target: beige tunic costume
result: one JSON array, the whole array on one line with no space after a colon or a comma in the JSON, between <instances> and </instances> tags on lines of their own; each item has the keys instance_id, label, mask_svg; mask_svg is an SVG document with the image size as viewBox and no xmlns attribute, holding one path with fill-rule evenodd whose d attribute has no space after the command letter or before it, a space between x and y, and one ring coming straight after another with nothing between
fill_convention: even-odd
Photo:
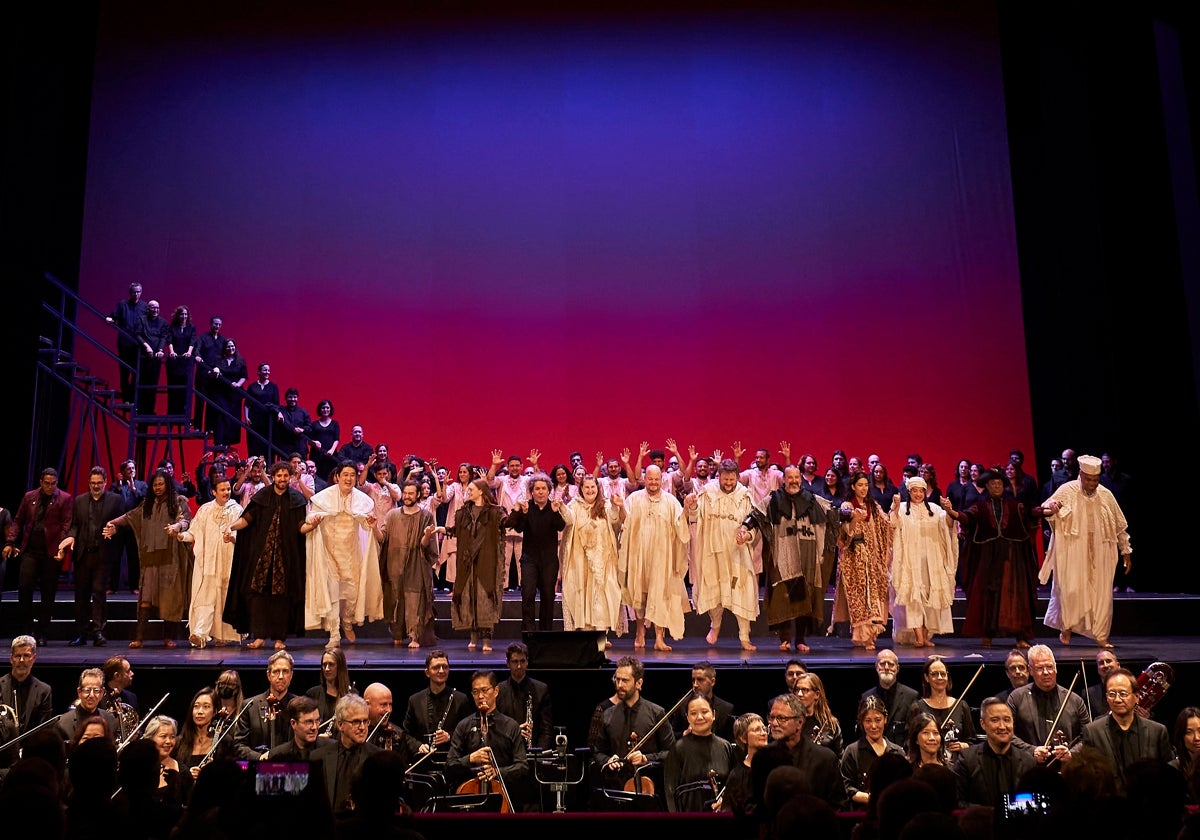
<instances>
[{"instance_id":1,"label":"beige tunic costume","mask_svg":"<svg viewBox=\"0 0 1200 840\"><path fill-rule=\"evenodd\" d=\"M684 582L687 566L686 544L691 540L687 520L680 502L665 490L652 498L645 489L630 494L626 500L628 512L621 539L618 574L623 583L622 592L623 602L634 609L639 616L669 631L673 639L682 639L684 630L683 616L690 608Z\"/></svg>"},{"instance_id":2,"label":"beige tunic costume","mask_svg":"<svg viewBox=\"0 0 1200 840\"><path fill-rule=\"evenodd\" d=\"M605 501L604 515L593 518L590 505L578 496L562 509L563 516L570 526L562 538L562 560L561 565L563 625L566 630L578 629L615 631L620 635L625 628L620 581L618 575L619 557L615 533L619 523L619 515L611 501Z\"/></svg>"},{"instance_id":3,"label":"beige tunic costume","mask_svg":"<svg viewBox=\"0 0 1200 840\"><path fill-rule=\"evenodd\" d=\"M753 505L750 489L739 483L730 494L723 492L718 481L707 484L697 497L696 523L693 548L699 581L693 585L693 596L697 612L710 614L714 627L718 629L724 609L729 609L739 621L739 639L749 641L750 624L759 614L759 592L757 576L754 570L754 552L750 542L738 545L736 535L742 523L751 512Z\"/></svg>"},{"instance_id":4,"label":"beige tunic costume","mask_svg":"<svg viewBox=\"0 0 1200 840\"><path fill-rule=\"evenodd\" d=\"M200 506L188 529L179 536L182 541L192 544L194 559L188 620L189 635L200 636L205 642L236 643L241 639L237 630L222 620L222 616L231 572L235 543L224 541L224 534L229 531L229 526L241 516L243 507L231 497L223 507L213 500Z\"/></svg>"},{"instance_id":5,"label":"beige tunic costume","mask_svg":"<svg viewBox=\"0 0 1200 840\"><path fill-rule=\"evenodd\" d=\"M367 524L367 517L375 512L374 500L355 487L346 495L336 483L311 498L307 522L322 517L319 525L306 536L305 629L323 629L332 633L338 630L340 620L357 625L382 618L384 613L377 541L372 527Z\"/></svg>"}]
</instances>

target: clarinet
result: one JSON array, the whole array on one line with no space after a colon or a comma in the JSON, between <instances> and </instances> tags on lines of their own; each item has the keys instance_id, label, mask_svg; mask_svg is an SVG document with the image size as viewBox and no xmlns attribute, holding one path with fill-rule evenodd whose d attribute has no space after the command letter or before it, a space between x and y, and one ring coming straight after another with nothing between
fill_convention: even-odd
<instances>
[{"instance_id":1,"label":"clarinet","mask_svg":"<svg viewBox=\"0 0 1200 840\"><path fill-rule=\"evenodd\" d=\"M448 717L449 712L453 702L453 690L448 688L446 707L437 725L428 735L428 743L431 749L434 749L434 738L436 731L442 729ZM432 698L429 703L432 705Z\"/></svg>"},{"instance_id":2,"label":"clarinet","mask_svg":"<svg viewBox=\"0 0 1200 840\"><path fill-rule=\"evenodd\" d=\"M532 735L533 731L532 726L532 711L533 701L532 694L527 694L526 701L526 715L525 722L529 727L529 733L526 737L527 749L532 747Z\"/></svg>"}]
</instances>

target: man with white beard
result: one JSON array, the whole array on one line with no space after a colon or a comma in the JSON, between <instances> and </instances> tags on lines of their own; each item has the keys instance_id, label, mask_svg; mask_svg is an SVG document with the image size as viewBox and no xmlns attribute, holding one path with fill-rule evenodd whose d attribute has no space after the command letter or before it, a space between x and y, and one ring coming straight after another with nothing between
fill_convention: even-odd
<instances>
[{"instance_id":1,"label":"man with white beard","mask_svg":"<svg viewBox=\"0 0 1200 840\"><path fill-rule=\"evenodd\" d=\"M225 535L230 533L229 526L240 518L243 507L232 498L232 481L228 476L218 475L213 482L214 499L200 506L188 530L180 532L176 537L182 542L192 544L194 554L191 593L188 617L189 640L192 647L203 649L210 641L218 646L239 643L240 636L236 629L222 620L221 613L225 604L235 544L225 539Z\"/></svg>"},{"instance_id":2,"label":"man with white beard","mask_svg":"<svg viewBox=\"0 0 1200 840\"><path fill-rule=\"evenodd\" d=\"M887 648L879 650L876 656L875 670L878 676L878 684L862 694L862 700L871 695L878 698L889 711L885 732L885 737L893 743L903 745L908 744L908 723L910 710L919 697L916 691L898 681L899 660L893 650Z\"/></svg>"},{"instance_id":3,"label":"man with white beard","mask_svg":"<svg viewBox=\"0 0 1200 840\"><path fill-rule=\"evenodd\" d=\"M690 608L683 580L687 569L686 545L691 538L683 507L675 497L663 489L663 471L652 463L645 471L645 488L630 494L626 501L628 511L619 552L618 576L623 580L622 595L624 603L634 610L637 621L634 648L644 650L646 623L654 624L656 651L671 651L664 638L664 630L670 630L673 639L682 639L684 626L683 616Z\"/></svg>"},{"instance_id":4,"label":"man with white beard","mask_svg":"<svg viewBox=\"0 0 1200 840\"><path fill-rule=\"evenodd\" d=\"M750 544L752 539L740 525L753 508L748 488L740 484L737 463L730 458L720 462L718 483L705 485L698 493L689 494L685 502L690 523L695 523L694 539L689 545L695 552L697 578L693 579L693 597L697 611L710 615L710 629L705 640L715 647L726 608L733 613L738 623L740 644L743 650L751 651L757 649L750 641L750 624L758 615L758 587ZM707 465L705 458L700 463Z\"/></svg>"}]
</instances>

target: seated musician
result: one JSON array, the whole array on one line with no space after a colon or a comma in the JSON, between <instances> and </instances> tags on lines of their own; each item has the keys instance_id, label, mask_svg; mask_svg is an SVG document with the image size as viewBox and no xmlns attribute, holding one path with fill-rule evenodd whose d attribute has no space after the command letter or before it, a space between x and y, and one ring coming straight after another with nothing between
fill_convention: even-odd
<instances>
[{"instance_id":1,"label":"seated musician","mask_svg":"<svg viewBox=\"0 0 1200 840\"><path fill-rule=\"evenodd\" d=\"M431 751L431 747L406 732L399 726L392 722L393 699L392 690L382 683L376 682L367 686L363 693L363 698L368 702L370 743L382 749L397 753L405 763L406 767L412 764L418 757Z\"/></svg>"},{"instance_id":2,"label":"seated musician","mask_svg":"<svg viewBox=\"0 0 1200 840\"><path fill-rule=\"evenodd\" d=\"M664 787L671 794L666 797L669 811L697 811L716 810L716 800L737 761L733 744L713 732L715 717L711 701L703 695L695 695L687 702L687 732L675 741L664 762Z\"/></svg>"},{"instance_id":3,"label":"seated musician","mask_svg":"<svg viewBox=\"0 0 1200 840\"><path fill-rule=\"evenodd\" d=\"M379 752L379 748L367 743L369 731L368 704L360 695L348 694L340 698L335 707L335 737L332 742L317 747L312 753L312 760L321 762L327 792L335 817L353 810L352 788L361 771L363 763L370 755Z\"/></svg>"},{"instance_id":4,"label":"seated musician","mask_svg":"<svg viewBox=\"0 0 1200 840\"><path fill-rule=\"evenodd\" d=\"M462 793L500 792L507 802L509 810L529 810L532 804L526 758L526 743L517 721L495 710L497 680L494 672L480 669L471 676L471 695L478 713L460 721L452 734L446 765L446 772L450 785Z\"/></svg>"},{"instance_id":5,"label":"seated musician","mask_svg":"<svg viewBox=\"0 0 1200 840\"><path fill-rule=\"evenodd\" d=\"M662 763L676 741L669 722L662 721L666 712L663 707L644 698L641 693L644 677L644 665L634 656L623 656L618 660L614 682L618 702L603 712L600 731L591 745L603 788L619 789L636 775L648 782L646 766L653 762ZM652 784L638 792L654 793Z\"/></svg>"},{"instance_id":6,"label":"seated musician","mask_svg":"<svg viewBox=\"0 0 1200 840\"><path fill-rule=\"evenodd\" d=\"M402 727L405 732L432 747L435 753L428 761L428 772L441 771L444 767L452 732L461 720L472 715L471 701L464 693L449 686L450 664L446 651L439 649L428 651L425 660L425 674L428 679L428 687L414 693L408 697Z\"/></svg>"},{"instance_id":7,"label":"seated musician","mask_svg":"<svg viewBox=\"0 0 1200 840\"><path fill-rule=\"evenodd\" d=\"M279 650L270 656L267 663L268 691L248 698L238 716L233 735L240 760L259 760L267 758L271 750L284 745L292 738L286 712L287 705L295 695L289 691L293 676L294 658L285 650Z\"/></svg>"},{"instance_id":8,"label":"seated musician","mask_svg":"<svg viewBox=\"0 0 1200 840\"><path fill-rule=\"evenodd\" d=\"M310 760L313 752L318 745L318 733L320 726L320 710L318 702L307 696L296 696L287 704L287 717L293 738L287 743L271 751L270 759L274 761L303 761Z\"/></svg>"}]
</instances>

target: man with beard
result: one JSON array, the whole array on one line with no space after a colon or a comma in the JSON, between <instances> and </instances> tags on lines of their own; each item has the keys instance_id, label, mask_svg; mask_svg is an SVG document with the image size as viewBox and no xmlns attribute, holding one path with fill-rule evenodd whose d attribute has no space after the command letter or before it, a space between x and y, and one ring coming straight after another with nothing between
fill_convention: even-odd
<instances>
[{"instance_id":1,"label":"man with beard","mask_svg":"<svg viewBox=\"0 0 1200 840\"><path fill-rule=\"evenodd\" d=\"M105 623L107 576L111 556L116 548L111 542L104 540L102 532L105 524L123 513L121 496L106 490L107 478L106 471L97 465L89 473L89 493L74 498L72 524L67 536L58 546L56 560L61 561L66 551L73 551L72 561L75 581L75 605L76 635L69 646L82 646L90 639L98 648L107 642L103 634Z\"/></svg>"},{"instance_id":2,"label":"man with beard","mask_svg":"<svg viewBox=\"0 0 1200 840\"><path fill-rule=\"evenodd\" d=\"M274 448L279 453L289 453L293 452L307 453L308 449L307 435L311 429L311 418L307 410L299 405L299 391L295 388L289 388L285 390L284 404L280 409L274 436Z\"/></svg>"},{"instance_id":3,"label":"man with beard","mask_svg":"<svg viewBox=\"0 0 1200 840\"><path fill-rule=\"evenodd\" d=\"M415 481L406 481L401 491L401 506L390 510L383 521L383 543L386 552L385 563L387 582L384 592L384 613L390 623L394 646L399 647L407 637L410 650L434 644L433 571L438 561L438 547L435 535L437 530L432 513L419 506L419 487Z\"/></svg>"},{"instance_id":4,"label":"man with beard","mask_svg":"<svg viewBox=\"0 0 1200 840\"><path fill-rule=\"evenodd\" d=\"M0 709L0 743L5 743L53 718L53 703L51 686L31 675L37 656L37 642L31 635L19 635L13 639L10 645L10 673L0 676L0 702L10 707L15 713L15 718L4 709ZM19 756L18 747L0 751L0 768L6 768L16 762Z\"/></svg>"},{"instance_id":5,"label":"man with beard","mask_svg":"<svg viewBox=\"0 0 1200 840\"><path fill-rule=\"evenodd\" d=\"M810 648L805 642L807 632L819 629L823 622L823 598L827 576L836 552L836 539L829 535L836 533L839 514L826 500L815 496L803 488L801 470L793 464L784 469L783 486L775 490L743 520L739 532L744 541L752 536L763 541L763 566L767 589L765 608L769 627L777 633L781 651L809 652Z\"/></svg>"},{"instance_id":6,"label":"man with beard","mask_svg":"<svg viewBox=\"0 0 1200 840\"><path fill-rule=\"evenodd\" d=\"M684 630L684 613L691 610L683 581L687 570L686 544L691 540L684 508L675 497L664 490L664 477L660 467L652 463L645 471L645 487L630 494L626 501L628 511L619 550L618 576L623 579L622 594L623 602L634 610L637 622L634 649L644 649L647 623L653 624L655 633L654 650L671 651L664 638L664 630L670 630L673 639L682 639Z\"/></svg>"},{"instance_id":7,"label":"man with beard","mask_svg":"<svg viewBox=\"0 0 1200 840\"><path fill-rule=\"evenodd\" d=\"M705 484L697 493L690 494L685 501L689 522L697 523L692 544L695 553L697 578L693 583L693 597L697 612L709 614L710 629L705 639L710 646L716 646L725 609L730 610L736 618L741 649L748 651L756 650L750 639L751 623L759 616L758 585L751 546L752 536L741 525L753 508L750 491L740 483L737 463L730 459L720 461L718 482Z\"/></svg>"},{"instance_id":8,"label":"man with beard","mask_svg":"<svg viewBox=\"0 0 1200 840\"><path fill-rule=\"evenodd\" d=\"M112 713L99 707L104 694L103 671L98 668L89 668L81 672L77 687L77 698L73 706L67 712L60 716L56 725L60 736L66 741L70 741L79 722L93 715L99 715L106 720L114 734L120 731L119 723Z\"/></svg>"},{"instance_id":9,"label":"man with beard","mask_svg":"<svg viewBox=\"0 0 1200 840\"><path fill-rule=\"evenodd\" d=\"M767 721L772 741L787 749L791 764L801 770L809 791L814 795L824 800L835 810L846 810L847 796L838 758L832 750L812 742L806 731L806 716L804 703L798 695L789 693L777 696L770 701Z\"/></svg>"},{"instance_id":10,"label":"man with beard","mask_svg":"<svg viewBox=\"0 0 1200 840\"><path fill-rule=\"evenodd\" d=\"M877 652L875 667L878 678L877 684L863 693L861 699L873 696L879 699L888 711L885 737L894 744L903 745L908 744L908 725L911 707L920 698L916 691L898 681L899 660L894 651L890 649L882 649Z\"/></svg>"},{"instance_id":11,"label":"man with beard","mask_svg":"<svg viewBox=\"0 0 1200 840\"><path fill-rule=\"evenodd\" d=\"M34 628L33 591L38 588L41 596L37 624L38 646L45 646L45 636L50 627L60 567L52 552L66 537L71 527L73 518L72 497L58 488L58 472L52 468L42 469L38 486L24 495L6 535L7 543L3 549L5 560L20 555L17 624L21 632L33 634Z\"/></svg>"},{"instance_id":12,"label":"man with beard","mask_svg":"<svg viewBox=\"0 0 1200 840\"><path fill-rule=\"evenodd\" d=\"M190 645L201 650L211 641L219 646L239 643L240 637L235 628L221 620L221 613L225 604L233 561L234 545L225 539L233 522L241 518L243 507L232 499L231 481L230 477L218 475L213 481L214 500L201 505L188 530L180 533L179 541L192 543L194 555L188 620Z\"/></svg>"},{"instance_id":13,"label":"man with beard","mask_svg":"<svg viewBox=\"0 0 1200 840\"><path fill-rule=\"evenodd\" d=\"M232 532L247 530L236 541L223 619L240 632L250 633L254 640L247 647L254 649L263 648L266 637L275 638L275 650L284 650L287 635L302 635L304 627L305 567L305 542L301 530L306 514L306 505L303 495L290 487L291 471L287 462L276 462L271 469L271 484L255 493L239 518L230 525L230 533L223 538L231 543L236 539Z\"/></svg>"},{"instance_id":14,"label":"man with beard","mask_svg":"<svg viewBox=\"0 0 1200 840\"><path fill-rule=\"evenodd\" d=\"M1005 673L1010 682L1011 688L998 693L996 696L1006 700L1011 692L1029 683L1029 665L1025 649L1013 648L1005 659ZM1100 689L1100 699L1103 699L1103 689L1101 684ZM1102 703L1099 707L1103 707Z\"/></svg>"},{"instance_id":15,"label":"man with beard","mask_svg":"<svg viewBox=\"0 0 1200 840\"><path fill-rule=\"evenodd\" d=\"M1061 484L1042 506L1053 532L1039 576L1039 582L1045 584L1054 576L1050 600L1045 617L1045 625L1060 630L1059 639L1068 645L1074 632L1093 638L1100 648L1111 648L1108 638L1112 620L1112 582L1119 556L1127 575L1131 570L1131 549L1126 519L1112 492L1100 484L1102 460L1089 454L1078 457L1078 478Z\"/></svg>"},{"instance_id":16,"label":"man with beard","mask_svg":"<svg viewBox=\"0 0 1200 840\"><path fill-rule=\"evenodd\" d=\"M620 789L625 781L641 775L641 769L650 762L663 762L675 743L674 733L668 721L659 722L667 714L663 707L644 698L641 692L644 678L644 666L636 657L624 656L618 660L614 677L617 702L602 713L600 729L591 744L597 768L601 771L605 787Z\"/></svg>"}]
</instances>

